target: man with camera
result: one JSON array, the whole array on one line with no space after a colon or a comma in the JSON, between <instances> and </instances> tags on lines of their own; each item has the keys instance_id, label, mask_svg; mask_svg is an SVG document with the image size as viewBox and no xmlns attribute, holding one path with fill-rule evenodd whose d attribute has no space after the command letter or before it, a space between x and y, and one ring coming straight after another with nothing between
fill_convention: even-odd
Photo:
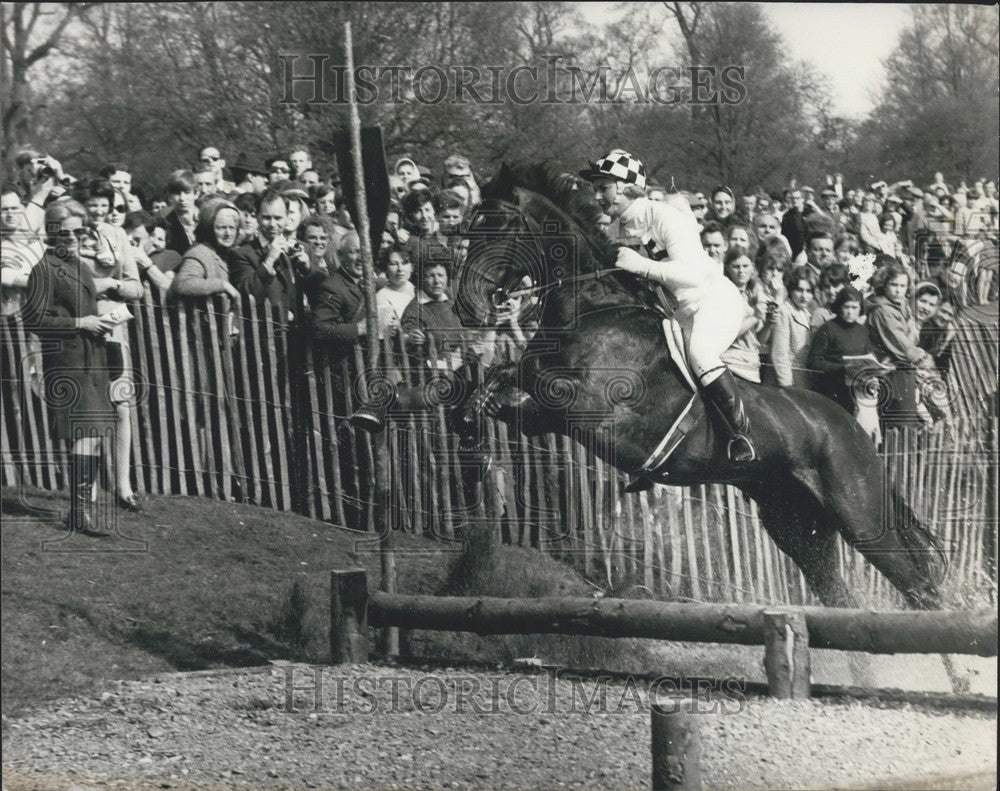
<instances>
[{"instance_id":1,"label":"man with camera","mask_svg":"<svg viewBox=\"0 0 1000 791\"><path fill-rule=\"evenodd\" d=\"M29 200L25 208L25 220L30 231L41 234L44 230L44 213L47 202L64 194L75 181L64 173L61 165L56 159L28 146L15 156L17 180Z\"/></svg>"},{"instance_id":2,"label":"man with camera","mask_svg":"<svg viewBox=\"0 0 1000 791\"><path fill-rule=\"evenodd\" d=\"M230 267L230 281L241 293L255 297L259 313L266 298L272 305L285 307L288 321L294 321L301 308L301 291L308 288L308 280L325 276L324 272L311 272L308 253L285 235L288 213L288 199L275 189L269 188L261 197L257 214L258 232L256 237L235 250Z\"/></svg>"}]
</instances>

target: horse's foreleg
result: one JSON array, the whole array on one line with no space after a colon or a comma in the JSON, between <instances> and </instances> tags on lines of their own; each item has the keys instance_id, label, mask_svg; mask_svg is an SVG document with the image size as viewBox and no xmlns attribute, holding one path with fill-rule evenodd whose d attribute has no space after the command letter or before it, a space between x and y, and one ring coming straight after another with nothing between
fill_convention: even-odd
<instances>
[{"instance_id":1,"label":"horse's foreleg","mask_svg":"<svg viewBox=\"0 0 1000 791\"><path fill-rule=\"evenodd\" d=\"M483 417L490 417L501 421L528 437L558 430L561 418L556 412L541 406L522 386L517 363L494 366L488 370L484 382L456 414L455 428L460 433L472 436L481 436L481 421Z\"/></svg>"},{"instance_id":2,"label":"horse's foreleg","mask_svg":"<svg viewBox=\"0 0 1000 791\"><path fill-rule=\"evenodd\" d=\"M811 590L824 605L836 607L858 607L857 602L847 587L838 570L837 553L837 533L825 523L821 507L807 487L795 479L769 481L766 485L740 487L757 502L762 524L780 550L789 556L801 571Z\"/></svg>"}]
</instances>

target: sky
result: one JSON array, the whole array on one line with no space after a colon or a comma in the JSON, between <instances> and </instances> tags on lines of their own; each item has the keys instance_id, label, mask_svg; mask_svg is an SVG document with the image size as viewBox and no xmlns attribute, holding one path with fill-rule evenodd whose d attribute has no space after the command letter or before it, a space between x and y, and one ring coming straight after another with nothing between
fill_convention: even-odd
<instances>
[{"instance_id":1,"label":"sky","mask_svg":"<svg viewBox=\"0 0 1000 791\"><path fill-rule=\"evenodd\" d=\"M884 77L882 62L895 48L899 34L909 19L909 7L904 4L872 3L763 3L765 11L786 42L791 58L809 62L830 80L836 111L848 116L863 117L875 106L875 95ZM592 2L579 2L578 7L586 21L597 24L619 16L612 3Z\"/></svg>"}]
</instances>

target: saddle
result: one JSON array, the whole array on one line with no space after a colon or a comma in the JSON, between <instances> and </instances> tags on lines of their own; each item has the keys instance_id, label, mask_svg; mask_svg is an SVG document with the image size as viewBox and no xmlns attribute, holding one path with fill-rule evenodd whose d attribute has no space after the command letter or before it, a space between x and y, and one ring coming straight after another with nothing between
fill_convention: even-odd
<instances>
[{"instance_id":1,"label":"saddle","mask_svg":"<svg viewBox=\"0 0 1000 791\"><path fill-rule=\"evenodd\" d=\"M699 420L692 412L692 408L698 396L698 389L687 358L686 349L682 328L677 320L670 316L663 319L662 325L671 360L692 393L683 408L667 432L647 459L633 474L648 477L656 477L658 470L662 469L681 442L698 425ZM737 367L730 366L730 370L737 376L747 381L759 383L759 377L755 379L751 371L742 371Z\"/></svg>"},{"instance_id":2,"label":"saddle","mask_svg":"<svg viewBox=\"0 0 1000 791\"><path fill-rule=\"evenodd\" d=\"M692 408L698 396L698 389L688 363L682 329L678 321L671 316L663 319L662 325L672 364L676 366L691 392L686 404L670 428L643 464L635 471L635 475L647 477L655 477L658 470L664 467L676 449L684 439L698 425L698 420L692 413Z\"/></svg>"}]
</instances>

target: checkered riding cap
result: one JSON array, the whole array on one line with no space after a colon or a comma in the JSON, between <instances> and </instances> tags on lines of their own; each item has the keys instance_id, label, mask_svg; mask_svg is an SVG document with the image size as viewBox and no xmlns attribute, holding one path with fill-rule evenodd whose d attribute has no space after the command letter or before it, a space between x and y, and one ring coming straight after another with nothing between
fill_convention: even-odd
<instances>
[{"instance_id":1,"label":"checkered riding cap","mask_svg":"<svg viewBox=\"0 0 1000 791\"><path fill-rule=\"evenodd\" d=\"M595 162L590 162L588 169L580 171L580 176L589 181L599 177L607 177L630 184L634 184L640 188L646 188L646 173L643 163L624 150L617 149Z\"/></svg>"}]
</instances>

